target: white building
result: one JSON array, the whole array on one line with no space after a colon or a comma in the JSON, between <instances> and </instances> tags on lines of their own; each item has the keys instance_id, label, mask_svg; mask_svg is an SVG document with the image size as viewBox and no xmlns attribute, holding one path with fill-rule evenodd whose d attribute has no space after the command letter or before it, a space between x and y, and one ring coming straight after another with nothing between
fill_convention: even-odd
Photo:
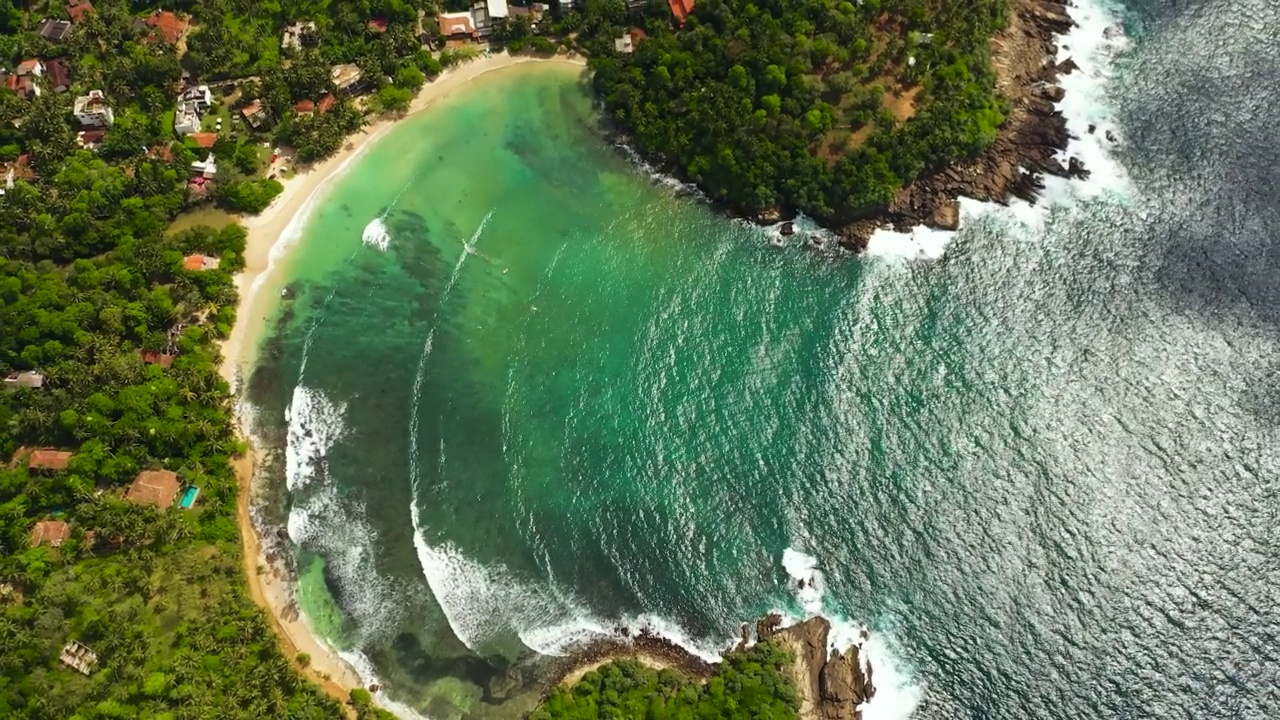
<instances>
[{"instance_id":1,"label":"white building","mask_svg":"<svg viewBox=\"0 0 1280 720\"><path fill-rule=\"evenodd\" d=\"M174 121L174 131L181 136L195 133L200 130L202 116L210 110L213 104L213 96L207 84L188 88L179 96Z\"/></svg>"},{"instance_id":2,"label":"white building","mask_svg":"<svg viewBox=\"0 0 1280 720\"><path fill-rule=\"evenodd\" d=\"M282 48L301 51L304 46L313 44L317 31L316 23L311 21L295 23L284 28L282 40Z\"/></svg>"},{"instance_id":3,"label":"white building","mask_svg":"<svg viewBox=\"0 0 1280 720\"><path fill-rule=\"evenodd\" d=\"M634 50L634 44L630 33L624 33L623 35L615 39L614 45L615 47L615 51L621 54L632 54Z\"/></svg>"},{"instance_id":4,"label":"white building","mask_svg":"<svg viewBox=\"0 0 1280 720\"><path fill-rule=\"evenodd\" d=\"M39 77L44 76L46 68L42 61L38 59L27 59L19 63L16 68L14 74L19 77L23 77L29 75Z\"/></svg>"},{"instance_id":5,"label":"white building","mask_svg":"<svg viewBox=\"0 0 1280 720\"><path fill-rule=\"evenodd\" d=\"M486 0L486 6L489 18L492 20L508 18L509 14L508 4L506 0Z\"/></svg>"},{"instance_id":6,"label":"white building","mask_svg":"<svg viewBox=\"0 0 1280 720\"><path fill-rule=\"evenodd\" d=\"M217 172L216 159L212 151L204 161L196 161L190 164L194 175L208 179L213 179Z\"/></svg>"},{"instance_id":7,"label":"white building","mask_svg":"<svg viewBox=\"0 0 1280 720\"><path fill-rule=\"evenodd\" d=\"M114 121L114 115L101 90L91 90L87 95L77 97L74 104L74 115L83 127L106 127L112 125Z\"/></svg>"}]
</instances>

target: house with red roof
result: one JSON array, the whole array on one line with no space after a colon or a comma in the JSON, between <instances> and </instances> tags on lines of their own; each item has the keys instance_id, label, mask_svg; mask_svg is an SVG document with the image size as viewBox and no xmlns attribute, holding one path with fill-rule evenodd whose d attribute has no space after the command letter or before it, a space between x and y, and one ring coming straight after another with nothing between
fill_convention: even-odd
<instances>
[{"instance_id":1,"label":"house with red roof","mask_svg":"<svg viewBox=\"0 0 1280 720\"><path fill-rule=\"evenodd\" d=\"M373 18L368 21L367 28L369 31L377 34L381 34L387 32L388 26L388 21L384 18Z\"/></svg>"},{"instance_id":2,"label":"house with red roof","mask_svg":"<svg viewBox=\"0 0 1280 720\"><path fill-rule=\"evenodd\" d=\"M83 21L86 16L94 12L93 4L87 0L70 0L66 7L67 13L73 23L79 23Z\"/></svg>"},{"instance_id":3,"label":"house with red roof","mask_svg":"<svg viewBox=\"0 0 1280 720\"><path fill-rule=\"evenodd\" d=\"M150 29L148 40L155 41L157 40L172 45L176 45L184 38L190 27L190 22L188 18L168 11L157 10L141 22Z\"/></svg>"},{"instance_id":4,"label":"house with red roof","mask_svg":"<svg viewBox=\"0 0 1280 720\"><path fill-rule=\"evenodd\" d=\"M680 25L683 25L691 13L694 7L694 0L667 0L673 16Z\"/></svg>"},{"instance_id":5,"label":"house with red roof","mask_svg":"<svg viewBox=\"0 0 1280 720\"><path fill-rule=\"evenodd\" d=\"M184 270L194 272L215 269L220 266L220 259L202 254L196 254L184 257Z\"/></svg>"},{"instance_id":6,"label":"house with red roof","mask_svg":"<svg viewBox=\"0 0 1280 720\"><path fill-rule=\"evenodd\" d=\"M211 132L198 132L190 135L196 146L202 149L211 149L216 144L218 137L217 133Z\"/></svg>"},{"instance_id":7,"label":"house with red roof","mask_svg":"<svg viewBox=\"0 0 1280 720\"><path fill-rule=\"evenodd\" d=\"M71 84L70 75L65 63L62 59L53 59L45 63L48 79L48 86L56 93L65 92L70 89Z\"/></svg>"}]
</instances>

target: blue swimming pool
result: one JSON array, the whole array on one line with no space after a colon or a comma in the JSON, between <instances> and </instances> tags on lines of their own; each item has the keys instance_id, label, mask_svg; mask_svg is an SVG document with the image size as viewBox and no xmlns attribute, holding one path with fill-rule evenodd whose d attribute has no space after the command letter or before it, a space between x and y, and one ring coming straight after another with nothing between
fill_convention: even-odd
<instances>
[{"instance_id":1,"label":"blue swimming pool","mask_svg":"<svg viewBox=\"0 0 1280 720\"><path fill-rule=\"evenodd\" d=\"M189 487L184 492L179 502L179 507L182 509L190 509L193 505L199 492L199 488L195 487Z\"/></svg>"}]
</instances>

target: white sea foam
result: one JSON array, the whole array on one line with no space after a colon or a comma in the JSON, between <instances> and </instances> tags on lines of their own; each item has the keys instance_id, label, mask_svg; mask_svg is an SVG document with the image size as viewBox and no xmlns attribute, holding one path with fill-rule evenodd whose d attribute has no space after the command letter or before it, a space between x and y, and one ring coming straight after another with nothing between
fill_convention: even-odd
<instances>
[{"instance_id":1,"label":"white sea foam","mask_svg":"<svg viewBox=\"0 0 1280 720\"><path fill-rule=\"evenodd\" d=\"M385 216L381 216L369 222L362 234L362 241L364 245L384 252L389 248L391 237L385 221Z\"/></svg>"},{"instance_id":2,"label":"white sea foam","mask_svg":"<svg viewBox=\"0 0 1280 720\"><path fill-rule=\"evenodd\" d=\"M378 572L375 540L376 533L368 521L366 509L358 499L349 495L340 495L333 483L312 489L291 507L287 521L288 536L297 545L305 545L319 552L325 559L327 574L336 579L341 589L343 606L354 609L353 616L357 623L356 631L362 640L380 636L383 631L394 632L402 616L402 605L396 600L407 591L402 582Z\"/></svg>"},{"instance_id":3,"label":"white sea foam","mask_svg":"<svg viewBox=\"0 0 1280 720\"><path fill-rule=\"evenodd\" d=\"M886 628L873 628L851 621L825 606L826 583L818 559L796 548L788 548L783 553L782 565L795 584L793 590L797 602L809 617L822 614L831 624L828 640L829 652L844 651L856 645L859 649L859 657L864 672L870 671L875 692L872 699L859 707L865 720L906 720L923 699L924 690L894 644L892 632ZM807 619L780 610L787 626Z\"/></svg>"},{"instance_id":4,"label":"white sea foam","mask_svg":"<svg viewBox=\"0 0 1280 720\"><path fill-rule=\"evenodd\" d=\"M662 172L648 162L636 151L624 142L614 145L623 152L633 164L657 183L663 185L681 193L686 193L707 200L706 196L695 183L683 181L677 178Z\"/></svg>"},{"instance_id":5,"label":"white sea foam","mask_svg":"<svg viewBox=\"0 0 1280 720\"><path fill-rule=\"evenodd\" d=\"M818 559L792 548L788 548L783 552L782 565L795 584L794 591L799 602L806 612L817 614L822 613L822 602L826 587L824 574L818 569Z\"/></svg>"},{"instance_id":6,"label":"white sea foam","mask_svg":"<svg viewBox=\"0 0 1280 720\"><path fill-rule=\"evenodd\" d=\"M325 469L324 456L345 433L343 418L346 404L336 404L317 390L298 385L293 392L291 403L286 410L287 436L285 452L287 488L292 492L297 492L307 485Z\"/></svg>"},{"instance_id":7,"label":"white sea foam","mask_svg":"<svg viewBox=\"0 0 1280 720\"><path fill-rule=\"evenodd\" d=\"M802 213L790 221L793 232L790 236L784 235L782 231L787 221L761 227L746 220L739 219L738 222L753 227L760 228L764 236L771 244L781 247L787 246L793 243L806 243L824 247L835 248L839 238L836 234L821 226L811 218Z\"/></svg>"},{"instance_id":8,"label":"white sea foam","mask_svg":"<svg viewBox=\"0 0 1280 720\"><path fill-rule=\"evenodd\" d=\"M1121 30L1116 13L1101 0L1081 0L1066 9L1078 26L1059 38L1058 63L1071 58L1079 68L1057 78L1065 96L1056 106L1066 120L1068 131L1074 136L1058 157L1064 164L1072 157L1079 158L1090 173L1089 179L1068 179L1051 176L1044 177L1045 188L1035 206L1015 198L1006 206L961 197L961 228L985 214L994 213L1015 221L1035 234L1042 228L1050 207L1057 205L1073 205L1077 200L1093 198L1104 194L1125 195L1131 190L1129 175L1114 153L1115 143L1107 139L1108 130L1119 141L1120 129L1108 96L1109 87L1115 71L1115 60L1130 44ZM905 233L885 228L873 232L865 252L867 256L898 260L931 260L943 255L955 232L918 226ZM1090 125L1094 125L1094 133L1087 132Z\"/></svg>"},{"instance_id":9,"label":"white sea foam","mask_svg":"<svg viewBox=\"0 0 1280 720\"><path fill-rule=\"evenodd\" d=\"M380 688L378 692L373 693L378 705L402 720L431 720L426 716L418 713L414 708L390 698L383 689L385 685L376 673L372 663L364 653L357 651L338 651L339 656L356 671L365 686L369 687L377 684Z\"/></svg>"}]
</instances>

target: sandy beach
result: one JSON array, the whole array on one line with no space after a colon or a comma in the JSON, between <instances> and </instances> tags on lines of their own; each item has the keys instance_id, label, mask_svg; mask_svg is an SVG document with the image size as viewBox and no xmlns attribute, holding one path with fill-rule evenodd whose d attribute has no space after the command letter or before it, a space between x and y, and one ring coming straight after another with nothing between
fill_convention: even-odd
<instances>
[{"instance_id":1,"label":"sandy beach","mask_svg":"<svg viewBox=\"0 0 1280 720\"><path fill-rule=\"evenodd\" d=\"M333 157L307 167L299 167L296 175L283 181L284 190L262 214L239 219L248 230L244 271L235 278L240 301L235 327L222 348L223 357L222 374L238 390L238 377L252 365L273 298L280 293L278 266L287 260L288 250L296 240L309 208L322 199L332 181L371 144L401 120L426 110L481 75L528 62L554 62L585 66L583 58L560 56L540 58L501 53L474 60L453 68L423 87L405 114L377 119L347 141L346 146ZM234 461L240 485L238 514L242 530L245 569L252 599L267 611L285 654L293 662L300 652L310 656L309 666L302 669L305 675L336 699L345 702L351 689L365 684L357 671L323 640L314 635L296 608L294 580L282 563L269 561L251 519L251 501L254 490L254 452L251 445L249 454Z\"/></svg>"}]
</instances>

